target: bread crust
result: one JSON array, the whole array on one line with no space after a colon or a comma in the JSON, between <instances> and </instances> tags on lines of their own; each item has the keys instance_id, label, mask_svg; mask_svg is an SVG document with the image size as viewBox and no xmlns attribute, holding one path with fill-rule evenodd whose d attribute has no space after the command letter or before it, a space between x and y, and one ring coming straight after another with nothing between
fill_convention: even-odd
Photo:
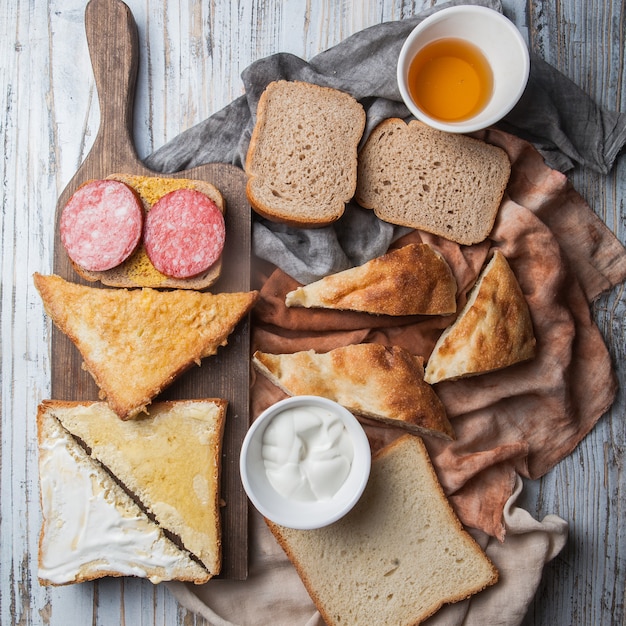
<instances>
[{"instance_id":1,"label":"bread crust","mask_svg":"<svg viewBox=\"0 0 626 626\"><path fill-rule=\"evenodd\" d=\"M145 410L154 397L195 364L199 365L201 360L216 353L219 347L226 345L229 336L239 322L253 307L259 296L258 291L213 294L187 290L161 291L153 289L102 289L70 283L55 275L45 276L35 273L34 280L47 312L58 327L75 344L84 360L84 368L91 374L111 408L123 419L133 418Z\"/></svg>"},{"instance_id":2,"label":"bread crust","mask_svg":"<svg viewBox=\"0 0 626 626\"><path fill-rule=\"evenodd\" d=\"M192 289L201 290L206 289L215 283L221 274L222 264L222 256L209 268L196 276L184 279L170 277L158 271L149 260L142 241L134 252L126 261L111 269L104 271L89 271L72 262L72 266L79 276L90 282L99 282L108 286L124 288L142 287ZM191 189L199 191L212 200L224 215L226 208L225 200L218 188L206 181L192 179L134 175L123 173L113 173L106 178L126 183L140 199L146 215L154 203L169 192L179 189Z\"/></svg>"},{"instance_id":3,"label":"bread crust","mask_svg":"<svg viewBox=\"0 0 626 626\"><path fill-rule=\"evenodd\" d=\"M501 148L465 135L447 133L431 128L415 119L407 123L397 118L390 118L381 122L371 133L359 154L356 200L362 207L372 209L381 220L426 231L464 245L479 243L488 237L491 231L510 176L511 166L507 153Z\"/></svg>"},{"instance_id":4,"label":"bread crust","mask_svg":"<svg viewBox=\"0 0 626 626\"><path fill-rule=\"evenodd\" d=\"M536 343L529 308L520 286L503 253L495 248L490 260L481 273L465 306L452 326L448 327L439 338L427 363L425 378L431 384L446 380L476 375L498 370L535 357Z\"/></svg>"},{"instance_id":5,"label":"bread crust","mask_svg":"<svg viewBox=\"0 0 626 626\"><path fill-rule=\"evenodd\" d=\"M110 488L117 494L118 501L131 500L147 517L170 541L170 552L180 550L181 559L192 558L193 564L168 579L203 583L219 572L221 565L221 540L220 499L221 448L227 405L227 400L213 398L159 402L153 406L153 416L127 424L118 420L105 403L88 401L65 401L45 400L38 406L38 442L41 449L45 441L52 442L55 435L45 426L55 422L62 433L67 435L84 458L105 481L113 481ZM189 499L189 505L202 521L201 525L206 532L202 542L187 537L188 532L163 517L160 510L175 511L184 524L189 522L185 508L181 506L180 485L187 485L183 498ZM114 569L91 568L86 565L78 567L73 578L62 583L51 581L40 575L41 584L68 584L109 576L128 575ZM153 475L154 485L144 489L140 472L151 474L150 461L163 464L160 481ZM205 482L208 499L204 499L188 488L195 472ZM39 540L39 562L43 563L43 549L46 526L44 521ZM172 463L171 458L182 445L190 452ZM44 511L44 493L40 489L40 500ZM157 567L150 575L157 578L160 574ZM118 457L126 460L119 464Z\"/></svg>"},{"instance_id":6,"label":"bread crust","mask_svg":"<svg viewBox=\"0 0 626 626\"><path fill-rule=\"evenodd\" d=\"M356 188L357 150L365 125L365 113L362 106L349 94L335 89L305 82L280 80L271 82L262 93L257 107L256 118L245 161L245 170L248 177L246 188L247 197L253 210L266 219L295 227L318 228L333 223L343 214L345 205L353 196Z\"/></svg>"},{"instance_id":7,"label":"bread crust","mask_svg":"<svg viewBox=\"0 0 626 626\"><path fill-rule=\"evenodd\" d=\"M334 349L326 353L317 353L312 350L286 354L272 354L256 351L253 356L253 364L256 369L289 395L318 395L336 401L352 412L420 435L428 435L450 440L455 438L454 431L448 419L444 406L432 388L424 380L422 359L397 346L387 347L379 344L370 343L351 345Z\"/></svg>"},{"instance_id":8,"label":"bread crust","mask_svg":"<svg viewBox=\"0 0 626 626\"><path fill-rule=\"evenodd\" d=\"M409 315L447 315L456 312L457 283L444 257L427 243L413 243L391 251L364 264L326 277L290 292L286 296L285 302L288 307L324 308L359 311L373 314L398 316Z\"/></svg>"},{"instance_id":9,"label":"bread crust","mask_svg":"<svg viewBox=\"0 0 626 626\"><path fill-rule=\"evenodd\" d=\"M350 623L418 625L433 615L445 604L461 601L496 583L499 576L497 569L461 524L447 500L421 439L408 434L398 438L374 455L369 483L359 503L343 518L330 526L312 531L303 531L286 528L266 519L268 527L294 566L326 624L333 626ZM327 573L330 568L341 583L339 589L334 578L330 583ZM411 567L412 560L420 560L420 566Z\"/></svg>"}]
</instances>

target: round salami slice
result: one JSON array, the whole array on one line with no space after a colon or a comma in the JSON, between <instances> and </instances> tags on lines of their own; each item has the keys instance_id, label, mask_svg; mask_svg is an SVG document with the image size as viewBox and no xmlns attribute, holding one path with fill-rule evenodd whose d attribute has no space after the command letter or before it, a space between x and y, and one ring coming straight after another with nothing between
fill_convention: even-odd
<instances>
[{"instance_id":1,"label":"round salami slice","mask_svg":"<svg viewBox=\"0 0 626 626\"><path fill-rule=\"evenodd\" d=\"M144 246L149 259L157 270L171 278L190 278L208 269L217 261L223 250L225 239L225 224L223 215L215 203L203 193L190 189L180 189L168 193L156 202L147 214L144 235Z\"/></svg>"},{"instance_id":2,"label":"round salami slice","mask_svg":"<svg viewBox=\"0 0 626 626\"><path fill-rule=\"evenodd\" d=\"M60 221L60 232L61 240L71 260L83 269L90 271L105 271L121 264L136 248L141 238L143 225L143 210L141 202L132 189L122 182L107 179L90 181L79 188L72 196L63 209Z\"/></svg>"}]
</instances>

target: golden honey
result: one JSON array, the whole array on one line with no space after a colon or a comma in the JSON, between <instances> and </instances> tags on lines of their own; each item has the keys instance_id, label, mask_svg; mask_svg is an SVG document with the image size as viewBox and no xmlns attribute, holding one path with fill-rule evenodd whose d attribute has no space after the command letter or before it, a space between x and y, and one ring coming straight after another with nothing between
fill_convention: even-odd
<instances>
[{"instance_id":1,"label":"golden honey","mask_svg":"<svg viewBox=\"0 0 626 626\"><path fill-rule=\"evenodd\" d=\"M464 40L455 38L444 38L432 42L423 47L411 62L408 73L408 87L410 94L416 105L431 117L446 122L461 121L471 118L483 109L491 97L493 85L492 71L485 57L478 47Z\"/></svg>"}]
</instances>

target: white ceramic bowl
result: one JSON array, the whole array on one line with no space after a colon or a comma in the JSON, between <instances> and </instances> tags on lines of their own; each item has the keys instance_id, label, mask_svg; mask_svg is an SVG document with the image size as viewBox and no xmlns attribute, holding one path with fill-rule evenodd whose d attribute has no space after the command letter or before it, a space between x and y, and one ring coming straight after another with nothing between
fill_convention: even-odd
<instances>
[{"instance_id":1,"label":"white ceramic bowl","mask_svg":"<svg viewBox=\"0 0 626 626\"><path fill-rule=\"evenodd\" d=\"M242 446L240 458L240 473L244 488L251 502L263 516L282 526L298 529L311 529L323 527L336 521L350 511L359 499L368 481L371 464L371 452L368 439L362 427L356 418L342 406L325 398L314 396L294 396L278 402L267 409L255 420L247 433ZM270 483L266 473L262 456L262 443L265 430L276 416L287 408L316 406L336 414L343 423L353 445L353 460L346 480L332 498L312 501L298 500L282 496Z\"/></svg>"},{"instance_id":2,"label":"white ceramic bowl","mask_svg":"<svg viewBox=\"0 0 626 626\"><path fill-rule=\"evenodd\" d=\"M438 11L426 18L413 30L404 43L399 56L397 68L397 82L403 101L416 118L432 127L448 132L465 133L487 128L501 119L514 107L524 92L528 79L530 67L528 47L520 32L510 20L495 10L480 6L460 5ZM442 121L432 117L416 105L409 92L407 82L409 67L414 57L425 45L442 38L464 39L480 49L491 67L493 75L493 92L485 107L471 118L460 121Z\"/></svg>"}]
</instances>

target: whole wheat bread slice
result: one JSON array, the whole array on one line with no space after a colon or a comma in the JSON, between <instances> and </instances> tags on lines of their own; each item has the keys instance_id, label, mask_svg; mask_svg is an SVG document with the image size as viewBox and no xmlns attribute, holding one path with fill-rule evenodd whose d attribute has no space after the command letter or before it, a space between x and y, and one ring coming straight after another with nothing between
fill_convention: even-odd
<instances>
[{"instance_id":1,"label":"whole wheat bread slice","mask_svg":"<svg viewBox=\"0 0 626 626\"><path fill-rule=\"evenodd\" d=\"M246 159L245 168L248 178L246 193L252 208L259 214L271 220L301 227L320 227L334 222L343 214L345 205L353 196L356 188L357 150L365 125L365 113L362 106L350 95L338 90L298 81L281 81L271 82L261 96L257 109L257 115Z\"/></svg>"},{"instance_id":2,"label":"whole wheat bread slice","mask_svg":"<svg viewBox=\"0 0 626 626\"><path fill-rule=\"evenodd\" d=\"M464 135L445 133L414 120L408 123L396 118L390 118L380 123L372 132L359 154L356 200L363 207L373 209L377 216L385 221L426 231L465 245L477 243L487 238L491 231L510 175L511 165L506 152L498 147Z\"/></svg>"}]
</instances>

